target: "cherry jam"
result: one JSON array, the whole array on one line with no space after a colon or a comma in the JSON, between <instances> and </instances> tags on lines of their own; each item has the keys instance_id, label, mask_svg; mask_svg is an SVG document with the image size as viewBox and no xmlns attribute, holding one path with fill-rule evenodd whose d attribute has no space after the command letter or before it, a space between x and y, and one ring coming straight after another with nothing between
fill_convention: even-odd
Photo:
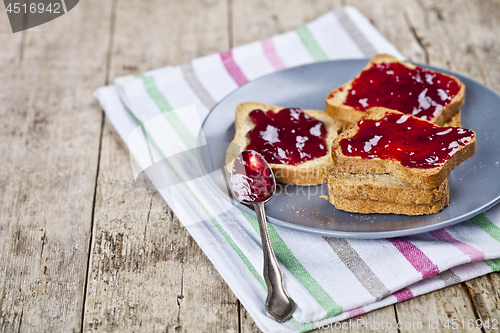
<instances>
[{"instance_id":1,"label":"cherry jam","mask_svg":"<svg viewBox=\"0 0 500 333\"><path fill-rule=\"evenodd\" d=\"M249 143L246 149L252 149L257 151L265 158L268 163L296 165L315 158L323 156L327 153L327 146L325 142L327 131L323 123L311 117L297 108L291 108L287 109L283 109L276 113L272 111L255 110L250 113L250 117L255 125L254 129L248 133Z\"/></svg>"},{"instance_id":2,"label":"cherry jam","mask_svg":"<svg viewBox=\"0 0 500 333\"><path fill-rule=\"evenodd\" d=\"M447 105L460 90L459 84L452 78L430 70L419 67L415 69L410 69L399 63L384 63L376 64L362 73L353 83L346 100L345 104L351 106L360 111L365 111L371 107L378 106L389 108L413 115L426 120L431 120Z\"/></svg>"},{"instance_id":3,"label":"cherry jam","mask_svg":"<svg viewBox=\"0 0 500 333\"><path fill-rule=\"evenodd\" d=\"M257 152L247 150L239 154L233 163L231 180L233 192L238 199L239 200L249 203L253 203L265 201L272 195L275 189L275 183L272 175L272 171L269 166Z\"/></svg>"},{"instance_id":4,"label":"cherry jam","mask_svg":"<svg viewBox=\"0 0 500 333\"><path fill-rule=\"evenodd\" d=\"M441 166L463 146L473 139L475 134L472 130L455 127L440 127L410 116L391 113L387 113L381 120L362 119L358 124L359 130L352 138L340 140L340 144L343 154L349 156L357 156L367 159L377 158L399 160L404 167L427 169Z\"/></svg>"}]
</instances>

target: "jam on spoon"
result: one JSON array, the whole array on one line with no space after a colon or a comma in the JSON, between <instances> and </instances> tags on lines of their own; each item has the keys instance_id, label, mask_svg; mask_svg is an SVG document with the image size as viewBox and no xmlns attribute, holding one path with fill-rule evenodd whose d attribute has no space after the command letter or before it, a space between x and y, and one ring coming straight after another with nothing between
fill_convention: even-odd
<instances>
[{"instance_id":1,"label":"jam on spoon","mask_svg":"<svg viewBox=\"0 0 500 333\"><path fill-rule=\"evenodd\" d=\"M231 177L232 191L237 200L245 204L250 204L254 207L257 217L262 243L264 259L264 279L266 283L268 292L265 305L266 312L270 317L279 322L284 322L291 318L295 310L295 305L293 301L289 296L285 288L283 274L275 255L270 240L267 225L267 220L264 207L264 203L270 200L274 195L276 188L275 178L269 165L260 154L252 150L246 150L239 154L233 162Z\"/></svg>"},{"instance_id":2,"label":"jam on spoon","mask_svg":"<svg viewBox=\"0 0 500 333\"><path fill-rule=\"evenodd\" d=\"M274 180L274 176L271 169L264 159L257 152L246 150L238 155L233 163L232 172L232 188L234 193L238 200L247 203L266 202L274 194L276 186Z\"/></svg>"},{"instance_id":3,"label":"jam on spoon","mask_svg":"<svg viewBox=\"0 0 500 333\"><path fill-rule=\"evenodd\" d=\"M456 127L441 127L406 114L386 113L384 117L378 120L364 119L358 122L359 130L353 137L341 140L340 144L343 154L349 156L357 156L367 159L377 158L399 160L404 167L427 169L442 166L456 152L474 138L475 134L472 130Z\"/></svg>"},{"instance_id":4,"label":"jam on spoon","mask_svg":"<svg viewBox=\"0 0 500 333\"><path fill-rule=\"evenodd\" d=\"M432 120L459 92L460 86L454 78L418 66L413 70L399 63L381 63L374 65L361 73L359 77L353 81L352 86L344 103L360 111L365 111L374 106L379 106L400 111L427 120Z\"/></svg>"},{"instance_id":5,"label":"jam on spoon","mask_svg":"<svg viewBox=\"0 0 500 333\"><path fill-rule=\"evenodd\" d=\"M325 140L327 133L325 125L320 121L311 117L297 108L283 109L276 113L270 110L266 112L258 109L251 112L250 116L255 126L247 135L250 141L246 148L255 150L261 153L268 163L293 165L297 165L309 160L326 155L327 151L327 147Z\"/></svg>"}]
</instances>

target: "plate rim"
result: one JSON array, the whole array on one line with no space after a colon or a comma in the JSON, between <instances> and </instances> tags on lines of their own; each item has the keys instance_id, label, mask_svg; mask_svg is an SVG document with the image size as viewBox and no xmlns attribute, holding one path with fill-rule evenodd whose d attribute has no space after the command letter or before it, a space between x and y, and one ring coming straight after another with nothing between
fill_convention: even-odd
<instances>
[{"instance_id":1,"label":"plate rim","mask_svg":"<svg viewBox=\"0 0 500 333\"><path fill-rule=\"evenodd\" d=\"M333 237L356 239L378 239L400 237L415 235L432 231L457 224L465 221L487 210L500 202L500 193L497 197L483 205L471 211L443 222L439 222L429 225L409 229L386 231L371 231L367 232L359 231L352 232L346 231L337 231L314 228L298 225L293 223L280 220L271 216L267 216L268 221L275 225L290 229L322 236ZM264 75L248 82L239 87L225 96L212 107L203 121L201 125L198 137L198 149L200 149L201 143L202 133L207 121L214 110L222 103L234 94L244 87L264 79L269 76L276 75L282 72L297 70L304 67L311 67L323 63L346 62L362 62L367 63L372 58L344 58L340 59L328 60L305 64L290 67ZM500 99L500 93L474 79L458 73L427 64L403 60L412 64L454 76L461 80L464 78L480 86L496 96ZM237 202L218 187L213 180L209 179L212 185L218 191L237 208L256 217L255 211L248 206L242 204ZM204 172L207 172L205 166L199 158L198 162ZM362 216L372 216L373 214L350 213Z\"/></svg>"}]
</instances>

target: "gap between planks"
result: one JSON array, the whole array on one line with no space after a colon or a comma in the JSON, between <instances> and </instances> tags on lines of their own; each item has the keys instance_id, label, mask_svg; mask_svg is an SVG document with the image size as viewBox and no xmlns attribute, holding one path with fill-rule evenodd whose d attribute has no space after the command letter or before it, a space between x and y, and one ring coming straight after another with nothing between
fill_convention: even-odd
<instances>
[{"instance_id":1,"label":"gap between planks","mask_svg":"<svg viewBox=\"0 0 500 333\"><path fill-rule=\"evenodd\" d=\"M94 219L95 215L96 199L98 183L100 167L102 143L105 118L104 110L101 110L101 122L98 153L94 187L90 231L88 245L88 254L85 278L81 319L81 332L84 332L84 328L86 304L87 293L89 276L91 272L90 269L91 263L94 228ZM109 31L108 49L106 58L105 79L104 85L108 85L110 82L110 69L112 56L116 17L117 0L112 0L111 14Z\"/></svg>"}]
</instances>

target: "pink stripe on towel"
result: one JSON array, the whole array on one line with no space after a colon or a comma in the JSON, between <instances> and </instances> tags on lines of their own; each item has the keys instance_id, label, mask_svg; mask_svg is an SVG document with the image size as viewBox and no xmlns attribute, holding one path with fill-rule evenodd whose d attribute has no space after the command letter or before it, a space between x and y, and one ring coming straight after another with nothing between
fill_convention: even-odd
<instances>
[{"instance_id":1,"label":"pink stripe on towel","mask_svg":"<svg viewBox=\"0 0 500 333\"><path fill-rule=\"evenodd\" d=\"M413 293L408 288L404 288L400 290L399 290L392 294L397 298L398 303L403 301L414 297Z\"/></svg>"},{"instance_id":2,"label":"pink stripe on towel","mask_svg":"<svg viewBox=\"0 0 500 333\"><path fill-rule=\"evenodd\" d=\"M286 66L277 53L273 43L272 38L267 38L260 41L265 55L269 61L276 70L280 70L286 68Z\"/></svg>"},{"instance_id":3,"label":"pink stripe on towel","mask_svg":"<svg viewBox=\"0 0 500 333\"><path fill-rule=\"evenodd\" d=\"M241 69L236 63L233 58L232 50L228 50L223 52L222 53L221 51L220 56L224 65L229 75L231 76L238 86L242 86L244 84L248 82L248 80L244 74Z\"/></svg>"},{"instance_id":4,"label":"pink stripe on towel","mask_svg":"<svg viewBox=\"0 0 500 333\"><path fill-rule=\"evenodd\" d=\"M444 229L440 229L430 232L433 237L443 242L449 243L459 249L463 253L470 256L471 261L485 260L485 254L468 244L461 242L456 239L448 232Z\"/></svg>"},{"instance_id":5,"label":"pink stripe on towel","mask_svg":"<svg viewBox=\"0 0 500 333\"><path fill-rule=\"evenodd\" d=\"M424 279L439 273L439 269L422 251L409 241L403 239L397 238L388 239L402 254L410 263L417 271L421 273Z\"/></svg>"},{"instance_id":6,"label":"pink stripe on towel","mask_svg":"<svg viewBox=\"0 0 500 333\"><path fill-rule=\"evenodd\" d=\"M355 317L357 316L365 313L364 307L362 306L360 306L360 307L349 310L348 311L349 318Z\"/></svg>"}]
</instances>

